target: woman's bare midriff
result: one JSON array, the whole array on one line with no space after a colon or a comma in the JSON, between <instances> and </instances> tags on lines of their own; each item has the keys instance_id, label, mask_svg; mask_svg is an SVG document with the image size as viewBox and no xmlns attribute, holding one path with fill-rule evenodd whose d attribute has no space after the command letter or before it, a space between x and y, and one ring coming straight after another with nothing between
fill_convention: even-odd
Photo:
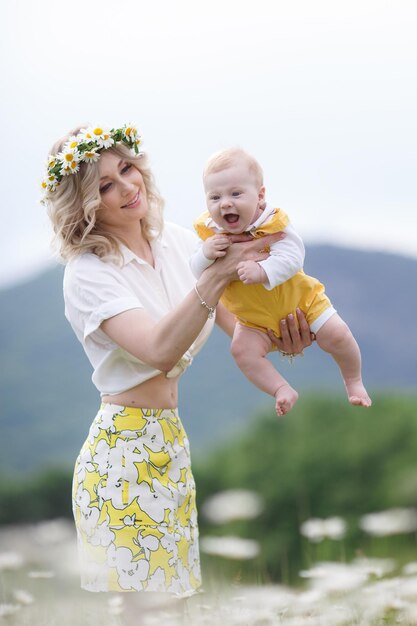
<instances>
[{"instance_id":1,"label":"woman's bare midriff","mask_svg":"<svg viewBox=\"0 0 417 626\"><path fill-rule=\"evenodd\" d=\"M153 409L174 408L178 407L178 378L167 378L163 373L124 392L114 395L106 395L102 396L102 402L126 406Z\"/></svg>"}]
</instances>

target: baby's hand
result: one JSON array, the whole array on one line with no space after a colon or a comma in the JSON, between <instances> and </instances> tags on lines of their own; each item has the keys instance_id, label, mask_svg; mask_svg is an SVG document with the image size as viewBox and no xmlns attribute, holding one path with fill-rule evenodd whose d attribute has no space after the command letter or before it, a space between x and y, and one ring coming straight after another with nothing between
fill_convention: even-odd
<instances>
[{"instance_id":1,"label":"baby's hand","mask_svg":"<svg viewBox=\"0 0 417 626\"><path fill-rule=\"evenodd\" d=\"M266 273L259 263L250 260L241 262L237 266L237 272L240 279L244 284L252 284L265 283L269 280Z\"/></svg>"},{"instance_id":2,"label":"baby's hand","mask_svg":"<svg viewBox=\"0 0 417 626\"><path fill-rule=\"evenodd\" d=\"M231 245L230 239L225 235L218 234L211 237L204 241L203 246L203 252L206 258L211 260L215 260L217 258L225 256L227 248Z\"/></svg>"}]
</instances>

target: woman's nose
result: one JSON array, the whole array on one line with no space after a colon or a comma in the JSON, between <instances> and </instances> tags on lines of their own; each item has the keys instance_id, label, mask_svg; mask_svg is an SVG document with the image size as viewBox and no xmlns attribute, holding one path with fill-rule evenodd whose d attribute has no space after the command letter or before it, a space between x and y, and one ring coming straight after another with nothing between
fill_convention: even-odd
<instances>
[{"instance_id":1,"label":"woman's nose","mask_svg":"<svg viewBox=\"0 0 417 626\"><path fill-rule=\"evenodd\" d=\"M122 195L126 195L130 194L134 185L130 182L125 180L121 182L121 191Z\"/></svg>"}]
</instances>

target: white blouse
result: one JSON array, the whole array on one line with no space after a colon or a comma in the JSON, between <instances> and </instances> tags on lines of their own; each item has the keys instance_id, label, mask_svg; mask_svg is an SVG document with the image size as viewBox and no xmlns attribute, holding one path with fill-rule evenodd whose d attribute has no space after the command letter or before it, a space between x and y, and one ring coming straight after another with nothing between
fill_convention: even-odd
<instances>
[{"instance_id":1,"label":"white blouse","mask_svg":"<svg viewBox=\"0 0 417 626\"><path fill-rule=\"evenodd\" d=\"M94 369L92 380L101 395L114 395L125 391L161 373L122 349L101 330L100 325L104 320L131 309L142 308L157 322L183 300L193 287L196 280L189 267L189 258L195 249L198 239L194 233L173 223L165 222L162 236L151 243L155 264L155 269L122 244L123 263L119 265L113 261L105 261L90 252L74 258L66 265L63 285L66 316L83 347ZM214 319L209 319L193 344L167 376L172 377L181 374L204 344L213 327Z\"/></svg>"}]
</instances>

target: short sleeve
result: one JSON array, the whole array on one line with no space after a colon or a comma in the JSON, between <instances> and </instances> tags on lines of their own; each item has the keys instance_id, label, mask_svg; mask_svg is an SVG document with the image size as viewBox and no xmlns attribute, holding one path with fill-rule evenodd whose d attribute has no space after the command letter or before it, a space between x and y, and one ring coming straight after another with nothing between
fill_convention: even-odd
<instances>
[{"instance_id":1,"label":"short sleeve","mask_svg":"<svg viewBox=\"0 0 417 626\"><path fill-rule=\"evenodd\" d=\"M108 338L99 328L103 321L123 312L135 308L143 308L143 304L123 277L118 267L113 263L104 261L92 255L88 255L75 261L67 266L64 279L65 313L79 338L85 339L97 332L97 339L108 342Z\"/></svg>"}]
</instances>

